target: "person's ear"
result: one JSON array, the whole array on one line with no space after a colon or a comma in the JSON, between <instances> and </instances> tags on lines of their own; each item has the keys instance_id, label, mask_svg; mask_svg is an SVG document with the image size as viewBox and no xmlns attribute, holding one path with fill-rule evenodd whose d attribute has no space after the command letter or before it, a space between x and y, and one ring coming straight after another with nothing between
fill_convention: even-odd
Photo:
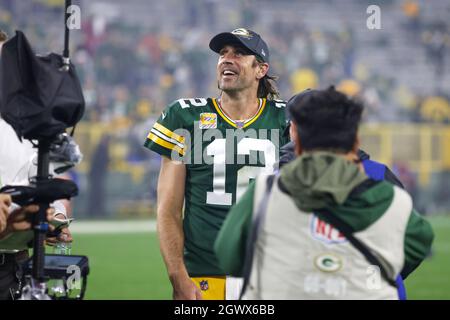
<instances>
[{"instance_id":1,"label":"person's ear","mask_svg":"<svg viewBox=\"0 0 450 320\"><path fill-rule=\"evenodd\" d=\"M269 65L266 63L258 63L258 67L256 76L258 80L262 79L268 72L269 68Z\"/></svg>"},{"instance_id":2,"label":"person's ear","mask_svg":"<svg viewBox=\"0 0 450 320\"><path fill-rule=\"evenodd\" d=\"M290 141L294 141L294 131L293 126L294 124L292 120L290 120L289 123L289 133Z\"/></svg>"},{"instance_id":3,"label":"person's ear","mask_svg":"<svg viewBox=\"0 0 450 320\"><path fill-rule=\"evenodd\" d=\"M291 120L290 131L290 136L292 141L294 142L295 148L294 150L296 155L298 156L302 154L302 148L301 144L300 137L298 134L298 128L296 123L292 121Z\"/></svg>"},{"instance_id":4,"label":"person's ear","mask_svg":"<svg viewBox=\"0 0 450 320\"><path fill-rule=\"evenodd\" d=\"M358 151L360 146L360 139L358 134L357 133L356 137L352 150L356 155Z\"/></svg>"}]
</instances>

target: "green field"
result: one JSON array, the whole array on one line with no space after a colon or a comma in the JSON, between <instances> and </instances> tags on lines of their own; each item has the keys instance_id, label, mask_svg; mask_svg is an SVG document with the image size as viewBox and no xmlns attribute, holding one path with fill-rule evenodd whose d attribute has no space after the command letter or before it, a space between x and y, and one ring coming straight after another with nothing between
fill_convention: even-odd
<instances>
[{"instance_id":1,"label":"green field","mask_svg":"<svg viewBox=\"0 0 450 320\"><path fill-rule=\"evenodd\" d=\"M164 264L160 255L156 234L152 233L116 234L84 234L74 235L75 239L73 246L72 254L82 254L89 256L91 271L88 280L86 299L171 299L171 288L166 276ZM433 225L436 237L433 248L433 255L422 264L405 282L409 299L450 299L450 217L435 217L430 220Z\"/></svg>"},{"instance_id":2,"label":"green field","mask_svg":"<svg viewBox=\"0 0 450 320\"><path fill-rule=\"evenodd\" d=\"M450 299L450 216L435 217L428 219L432 223L435 234L432 256L423 263L405 282L409 299Z\"/></svg>"}]
</instances>

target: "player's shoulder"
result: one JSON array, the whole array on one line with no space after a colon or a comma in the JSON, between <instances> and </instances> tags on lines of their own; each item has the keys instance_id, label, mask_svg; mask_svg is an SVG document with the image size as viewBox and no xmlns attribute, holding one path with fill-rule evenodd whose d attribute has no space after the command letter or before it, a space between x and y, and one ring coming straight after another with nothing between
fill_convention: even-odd
<instances>
[{"instance_id":1,"label":"player's shoulder","mask_svg":"<svg viewBox=\"0 0 450 320\"><path fill-rule=\"evenodd\" d=\"M194 121L198 120L199 114L206 112L211 109L212 102L212 98L205 98L183 98L172 101L164 110L161 115L161 121L171 122L176 123L181 126L183 126L183 123L187 125Z\"/></svg>"},{"instance_id":2,"label":"player's shoulder","mask_svg":"<svg viewBox=\"0 0 450 320\"><path fill-rule=\"evenodd\" d=\"M286 129L288 125L288 119L286 111L286 101L279 99L266 99L265 115L264 116L267 121L278 128L282 128L283 136L288 136L288 132Z\"/></svg>"},{"instance_id":3,"label":"player's shoulder","mask_svg":"<svg viewBox=\"0 0 450 320\"><path fill-rule=\"evenodd\" d=\"M286 106L287 102L287 101L280 99L268 99L267 98L266 103L269 107L271 107L285 111L284 110Z\"/></svg>"},{"instance_id":4,"label":"player's shoulder","mask_svg":"<svg viewBox=\"0 0 450 320\"><path fill-rule=\"evenodd\" d=\"M204 108L202 107L206 107L211 104L212 104L212 98L200 97L196 97L198 98L182 98L172 101L166 108L167 111L179 113L192 112Z\"/></svg>"},{"instance_id":5,"label":"player's shoulder","mask_svg":"<svg viewBox=\"0 0 450 320\"><path fill-rule=\"evenodd\" d=\"M283 121L286 119L286 106L287 102L285 100L277 99L269 99L267 100L266 101L266 109L269 109L267 113L269 116L274 117Z\"/></svg>"}]
</instances>

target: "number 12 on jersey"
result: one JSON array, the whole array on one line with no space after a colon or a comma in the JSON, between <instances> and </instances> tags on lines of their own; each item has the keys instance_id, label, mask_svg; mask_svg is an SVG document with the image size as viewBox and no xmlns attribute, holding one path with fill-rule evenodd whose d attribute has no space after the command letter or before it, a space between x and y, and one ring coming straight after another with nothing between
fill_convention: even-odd
<instances>
[{"instance_id":1,"label":"number 12 on jersey","mask_svg":"<svg viewBox=\"0 0 450 320\"><path fill-rule=\"evenodd\" d=\"M237 147L237 155L250 155L250 151L261 151L264 155L264 167L248 165L241 168L237 171L236 184L234 191L236 194L236 202L248 186L250 179L254 179L258 174L271 174L274 172L276 163L276 148L273 142L267 139L245 138L238 142ZM225 191L226 181L226 172L227 168L226 161L226 139L216 139L206 147L207 155L213 156L213 192L207 192L206 199L206 204L232 206L232 202L233 194Z\"/></svg>"}]
</instances>

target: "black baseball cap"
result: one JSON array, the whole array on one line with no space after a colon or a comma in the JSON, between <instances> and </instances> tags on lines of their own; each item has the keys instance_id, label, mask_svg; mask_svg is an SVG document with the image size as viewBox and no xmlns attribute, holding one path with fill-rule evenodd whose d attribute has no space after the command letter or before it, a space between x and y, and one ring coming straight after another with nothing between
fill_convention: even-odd
<instances>
[{"instance_id":1,"label":"black baseball cap","mask_svg":"<svg viewBox=\"0 0 450 320\"><path fill-rule=\"evenodd\" d=\"M212 38L209 44L210 49L218 53L225 45L232 44L238 44L242 45L246 48L253 54L257 56L265 62L269 62L269 50L266 42L262 39L260 35L253 31L243 28L239 28L229 32L220 33Z\"/></svg>"}]
</instances>

